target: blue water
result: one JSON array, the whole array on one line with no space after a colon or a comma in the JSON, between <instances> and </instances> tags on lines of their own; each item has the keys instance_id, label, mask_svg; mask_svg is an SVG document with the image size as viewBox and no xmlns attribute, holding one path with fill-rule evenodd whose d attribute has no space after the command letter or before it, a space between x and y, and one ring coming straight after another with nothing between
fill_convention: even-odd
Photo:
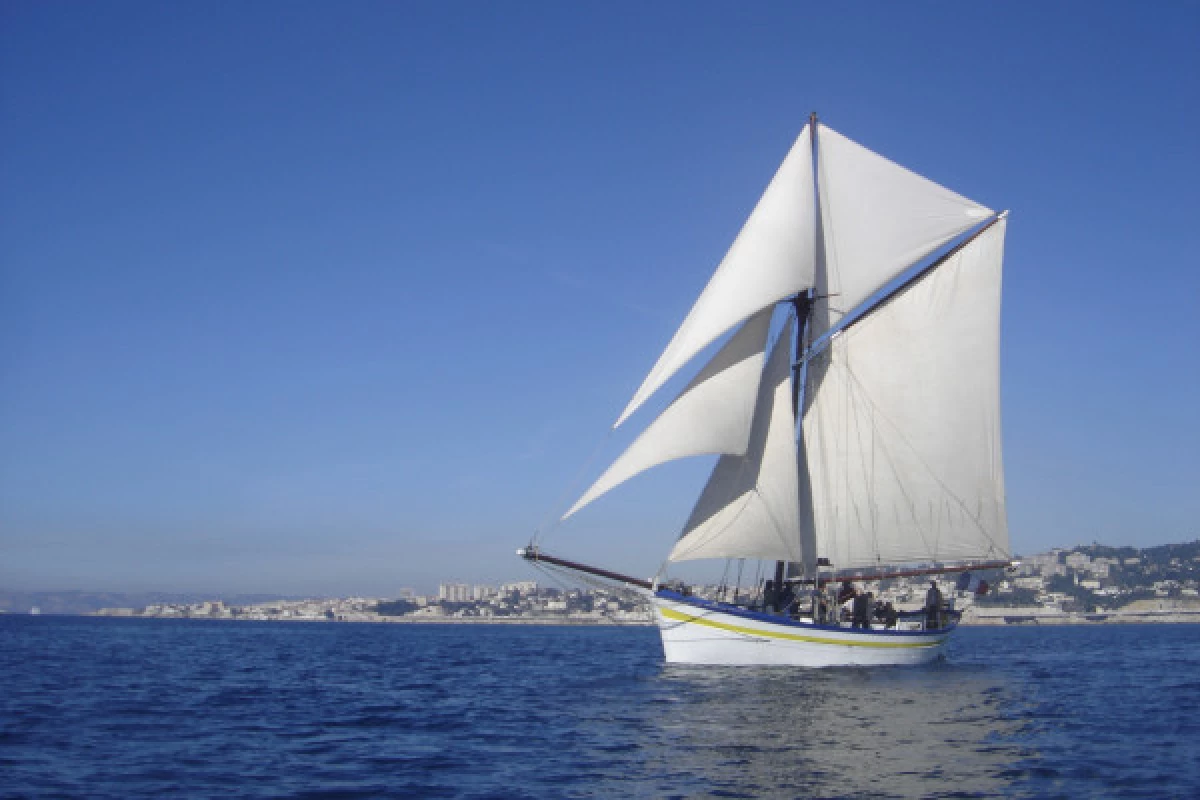
<instances>
[{"instance_id":1,"label":"blue water","mask_svg":"<svg viewBox=\"0 0 1200 800\"><path fill-rule=\"evenodd\" d=\"M0 797L425 797L484 798L655 797L1200 797L1200 625L959 629L944 661L926 668L825 670L666 668L653 629L267 623L0 616Z\"/></svg>"}]
</instances>

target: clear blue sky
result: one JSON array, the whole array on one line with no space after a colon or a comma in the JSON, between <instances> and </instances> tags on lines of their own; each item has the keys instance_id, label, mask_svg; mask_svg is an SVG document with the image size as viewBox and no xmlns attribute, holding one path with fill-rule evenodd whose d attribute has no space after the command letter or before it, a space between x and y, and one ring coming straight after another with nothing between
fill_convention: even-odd
<instances>
[{"instance_id":1,"label":"clear blue sky","mask_svg":"<svg viewBox=\"0 0 1200 800\"><path fill-rule=\"evenodd\" d=\"M439 579L494 582L532 574L511 554L620 448L605 432L683 317L810 112L863 144L992 208L1010 208L1003 320L1004 437L1011 536L1019 552L1084 542L1152 544L1200 536L1200 156L1200 3L865 3L828 9L816 3L3 3L0 20L0 586L17 589L155 589L390 594L403 585L430 590ZM665 553L711 463L667 465L615 492L551 538L556 549L631 572L652 573Z\"/></svg>"}]
</instances>

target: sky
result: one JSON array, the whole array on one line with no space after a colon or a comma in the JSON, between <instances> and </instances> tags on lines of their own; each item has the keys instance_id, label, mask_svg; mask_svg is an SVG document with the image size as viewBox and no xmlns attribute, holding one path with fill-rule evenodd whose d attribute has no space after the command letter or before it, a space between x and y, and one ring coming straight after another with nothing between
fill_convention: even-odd
<instances>
[{"instance_id":1,"label":"sky","mask_svg":"<svg viewBox=\"0 0 1200 800\"><path fill-rule=\"evenodd\" d=\"M498 582L538 577L513 552L563 511L627 441L608 429L697 296L810 113L858 142L991 208L1009 208L1002 327L1002 399L1009 527L1016 552L1083 543L1150 545L1200 537L1200 192L1200 3L932 3L480 2L36 3L0 4L0 584L3 588L393 595L403 586L431 592L439 581ZM633 574L654 573L685 519L713 460L664 465L616 490L547 537L547 548Z\"/></svg>"}]
</instances>

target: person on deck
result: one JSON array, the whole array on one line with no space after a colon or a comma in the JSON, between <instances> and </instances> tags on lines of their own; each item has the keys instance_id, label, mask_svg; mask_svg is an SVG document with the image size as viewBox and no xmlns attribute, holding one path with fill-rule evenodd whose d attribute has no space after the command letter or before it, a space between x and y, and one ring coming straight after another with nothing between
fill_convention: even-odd
<instances>
[{"instance_id":1,"label":"person on deck","mask_svg":"<svg viewBox=\"0 0 1200 800\"><path fill-rule=\"evenodd\" d=\"M829 604L826 595L818 589L813 589L813 600L815 621L819 624L824 624L829 621Z\"/></svg>"},{"instance_id":2,"label":"person on deck","mask_svg":"<svg viewBox=\"0 0 1200 800\"><path fill-rule=\"evenodd\" d=\"M870 630L869 615L869 610L871 606L871 593L860 593L853 598L852 611L852 628L855 629L861 628Z\"/></svg>"},{"instance_id":3,"label":"person on deck","mask_svg":"<svg viewBox=\"0 0 1200 800\"><path fill-rule=\"evenodd\" d=\"M876 600L873 605L871 615L872 620L881 622L884 620L885 606L884 602L881 600Z\"/></svg>"},{"instance_id":4,"label":"person on deck","mask_svg":"<svg viewBox=\"0 0 1200 800\"><path fill-rule=\"evenodd\" d=\"M778 597L775 586L775 582L768 578L765 582L762 595L762 611L765 613L775 609Z\"/></svg>"},{"instance_id":5,"label":"person on deck","mask_svg":"<svg viewBox=\"0 0 1200 800\"><path fill-rule=\"evenodd\" d=\"M849 580L844 580L839 590L837 598L837 603L840 605L853 598L856 596L857 592L856 590Z\"/></svg>"},{"instance_id":6,"label":"person on deck","mask_svg":"<svg viewBox=\"0 0 1200 800\"><path fill-rule=\"evenodd\" d=\"M937 585L936 581L931 580L930 584L930 588L927 593L925 606L926 614L926 628L929 629L941 628L941 609L943 601L942 594Z\"/></svg>"},{"instance_id":7,"label":"person on deck","mask_svg":"<svg viewBox=\"0 0 1200 800\"><path fill-rule=\"evenodd\" d=\"M780 613L790 613L791 608L795 600L794 590L790 584L785 583L783 587L778 591L776 602L776 610Z\"/></svg>"},{"instance_id":8,"label":"person on deck","mask_svg":"<svg viewBox=\"0 0 1200 800\"><path fill-rule=\"evenodd\" d=\"M884 607L883 617L886 629L895 629L898 621L898 613L891 601L888 601Z\"/></svg>"}]
</instances>

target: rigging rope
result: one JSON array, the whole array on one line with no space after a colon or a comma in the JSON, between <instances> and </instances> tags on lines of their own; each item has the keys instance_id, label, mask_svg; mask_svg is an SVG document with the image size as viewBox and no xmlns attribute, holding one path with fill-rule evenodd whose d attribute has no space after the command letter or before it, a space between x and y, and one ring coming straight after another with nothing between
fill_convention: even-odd
<instances>
[{"instance_id":1,"label":"rigging rope","mask_svg":"<svg viewBox=\"0 0 1200 800\"><path fill-rule=\"evenodd\" d=\"M606 447L613 436L615 429L610 427L577 471L573 479L561 493L555 507L561 509L574 492L570 487L578 485L586 472L591 469L592 464L596 461L601 451ZM561 517L563 512L555 512L551 511L534 530L530 544L537 545L543 543L550 534L556 532L563 524Z\"/></svg>"},{"instance_id":2,"label":"rigging rope","mask_svg":"<svg viewBox=\"0 0 1200 800\"><path fill-rule=\"evenodd\" d=\"M643 595L623 585L606 581L597 577L575 572L540 561L532 561L533 566L545 575L552 582L557 584L559 588L566 590L570 588L562 576L569 576L570 580L609 592L649 611L649 604ZM641 625L645 623L609 617L605 619L613 624L622 625Z\"/></svg>"}]
</instances>

